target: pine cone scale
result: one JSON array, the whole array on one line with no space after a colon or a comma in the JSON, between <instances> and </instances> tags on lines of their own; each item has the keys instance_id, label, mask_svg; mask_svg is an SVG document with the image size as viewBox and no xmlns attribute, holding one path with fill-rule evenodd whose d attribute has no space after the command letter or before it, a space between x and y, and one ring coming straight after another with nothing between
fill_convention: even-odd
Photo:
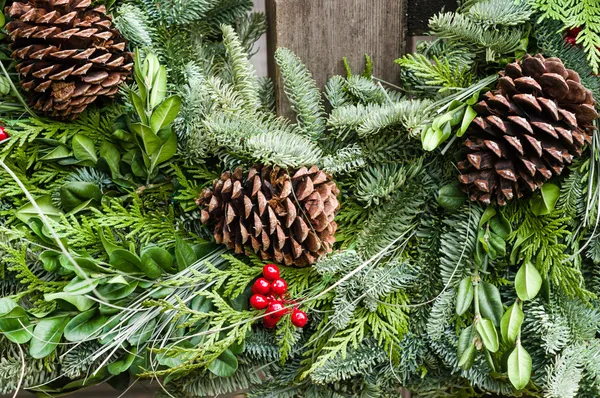
<instances>
[{"instance_id":1,"label":"pine cone scale","mask_svg":"<svg viewBox=\"0 0 600 398\"><path fill-rule=\"evenodd\" d=\"M498 83L497 90L487 93L473 108L480 114L471 124L465 144L467 150L466 159L458 164L461 175L459 180L472 199L488 203L494 200L500 204L517 197L521 197L525 191L534 191L554 175L560 175L573 158L581 155L583 147L590 142L594 126L590 123L598 117L595 107L595 101L590 91L582 86L578 75L565 67L558 58L544 59L540 54L534 57L526 56L522 61L508 65Z\"/></svg>"},{"instance_id":2,"label":"pine cone scale","mask_svg":"<svg viewBox=\"0 0 600 398\"><path fill-rule=\"evenodd\" d=\"M58 1L54 0L29 0L22 2L16 1L6 8L7 15L13 19L6 27L13 51L11 56L19 62L17 70L21 75L21 86L28 94L31 107L57 117L72 119L98 98L112 98L118 91L117 86L128 77L133 66L132 54L125 51L126 44L117 31L112 28L112 22L104 6L92 8L89 0ZM69 84L56 84L52 82L64 82Z\"/></svg>"},{"instance_id":3,"label":"pine cone scale","mask_svg":"<svg viewBox=\"0 0 600 398\"><path fill-rule=\"evenodd\" d=\"M203 224L215 219L216 225L213 232L217 242L221 242L235 249L236 253L255 253L265 260L270 259L290 265L304 266L311 264L324 254L331 251L334 241L334 234L337 227L333 220L340 205L336 197L340 192L329 176L313 166L309 169L303 168L291 175L279 167L255 166L249 170L245 177L241 169L237 169L232 173L224 173L214 184L212 190L207 190L197 202L203 207L201 218Z\"/></svg>"}]
</instances>

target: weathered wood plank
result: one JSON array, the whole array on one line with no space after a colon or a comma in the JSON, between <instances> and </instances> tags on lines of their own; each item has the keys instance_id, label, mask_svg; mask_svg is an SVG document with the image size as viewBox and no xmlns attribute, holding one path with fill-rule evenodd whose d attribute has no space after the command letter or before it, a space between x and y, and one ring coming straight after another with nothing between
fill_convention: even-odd
<instances>
[{"instance_id":1,"label":"weathered wood plank","mask_svg":"<svg viewBox=\"0 0 600 398\"><path fill-rule=\"evenodd\" d=\"M354 71L360 72L364 66L364 53L369 54L372 58L375 66L374 75L387 81L397 82L399 78L398 69L394 67L393 61L404 53L406 45L405 0L267 0L266 7L269 24L268 38L269 60L269 74L275 80L277 107L280 114L290 114L273 59L274 51L280 47L287 47L296 53L305 63L313 74L318 85L322 87L331 76L344 73L342 57L347 57Z\"/></svg>"}]
</instances>

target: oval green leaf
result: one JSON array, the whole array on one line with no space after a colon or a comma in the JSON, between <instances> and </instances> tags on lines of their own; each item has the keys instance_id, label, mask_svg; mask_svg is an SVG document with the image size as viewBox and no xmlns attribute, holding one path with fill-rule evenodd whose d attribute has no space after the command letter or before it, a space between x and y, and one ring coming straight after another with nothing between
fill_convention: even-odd
<instances>
[{"instance_id":1,"label":"oval green leaf","mask_svg":"<svg viewBox=\"0 0 600 398\"><path fill-rule=\"evenodd\" d=\"M75 277L64 287L64 291L68 293L75 294L85 294L90 292L94 290L99 284L99 280L89 278L87 279L83 279L79 277Z\"/></svg>"},{"instance_id":2,"label":"oval green leaf","mask_svg":"<svg viewBox=\"0 0 600 398\"><path fill-rule=\"evenodd\" d=\"M526 262L519 270L515 278L515 288L518 296L521 300L526 301L531 300L536 297L542 286L542 278L536 267L530 262Z\"/></svg>"},{"instance_id":3,"label":"oval green leaf","mask_svg":"<svg viewBox=\"0 0 600 398\"><path fill-rule=\"evenodd\" d=\"M549 214L553 211L558 200L560 195L560 189L557 185L550 183L545 183L541 188L539 192L534 195L530 202L532 212L536 215L540 216Z\"/></svg>"},{"instance_id":4,"label":"oval green leaf","mask_svg":"<svg viewBox=\"0 0 600 398\"><path fill-rule=\"evenodd\" d=\"M485 348L491 352L496 352L499 348L499 340L496 329L492 321L488 319L482 318L477 322L476 329L480 336Z\"/></svg>"},{"instance_id":5,"label":"oval green leaf","mask_svg":"<svg viewBox=\"0 0 600 398\"><path fill-rule=\"evenodd\" d=\"M108 365L107 369L110 374L115 375L121 374L129 369L136 358L137 351L137 347L132 347L129 352L124 357L113 363Z\"/></svg>"},{"instance_id":6,"label":"oval green leaf","mask_svg":"<svg viewBox=\"0 0 600 398\"><path fill-rule=\"evenodd\" d=\"M64 336L68 341L77 342L85 340L100 333L108 319L103 316L96 316L96 310L92 309L78 315L69 321L64 330Z\"/></svg>"},{"instance_id":7,"label":"oval green leaf","mask_svg":"<svg viewBox=\"0 0 600 398\"><path fill-rule=\"evenodd\" d=\"M144 273L151 279L156 279L161 276L163 272L174 272L173 264L174 262L172 255L166 250L157 246L152 246L143 250L141 258L141 266Z\"/></svg>"},{"instance_id":8,"label":"oval green leaf","mask_svg":"<svg viewBox=\"0 0 600 398\"><path fill-rule=\"evenodd\" d=\"M141 271L141 264L140 260L138 256L126 250L122 249L115 249L110 253L109 258L109 264L116 269L123 272L128 273L136 273Z\"/></svg>"},{"instance_id":9,"label":"oval green leaf","mask_svg":"<svg viewBox=\"0 0 600 398\"><path fill-rule=\"evenodd\" d=\"M178 114L181 106L181 99L177 96L171 96L165 100L153 111L150 122L150 126L154 132L158 133L158 131L165 127L169 125L174 121Z\"/></svg>"},{"instance_id":10,"label":"oval green leaf","mask_svg":"<svg viewBox=\"0 0 600 398\"><path fill-rule=\"evenodd\" d=\"M500 324L504 312L499 290L493 285L486 282L481 282L478 289L478 294L480 310L483 318L490 319L497 328Z\"/></svg>"},{"instance_id":11,"label":"oval green leaf","mask_svg":"<svg viewBox=\"0 0 600 398\"><path fill-rule=\"evenodd\" d=\"M80 161L90 161L95 164L97 162L97 158L96 154L95 147L93 140L86 136L81 134L78 134L73 137L72 142L72 147L73 153L76 159Z\"/></svg>"},{"instance_id":12,"label":"oval green leaf","mask_svg":"<svg viewBox=\"0 0 600 398\"><path fill-rule=\"evenodd\" d=\"M501 323L501 334L504 341L509 344L514 344L518 336L522 323L524 319L524 314L522 310L519 305L515 302L506 312L502 318Z\"/></svg>"},{"instance_id":13,"label":"oval green leaf","mask_svg":"<svg viewBox=\"0 0 600 398\"><path fill-rule=\"evenodd\" d=\"M79 295L74 295L69 293L63 292L58 292L60 293L46 294L44 296L45 301L63 300L72 305L82 312L86 311L92 307L96 303L94 301L86 297Z\"/></svg>"},{"instance_id":14,"label":"oval green leaf","mask_svg":"<svg viewBox=\"0 0 600 398\"><path fill-rule=\"evenodd\" d=\"M33 358L40 359L49 355L53 352L60 341L66 326L69 321L69 317L60 317L58 318L43 319L38 322L33 331L33 337L30 343L30 354Z\"/></svg>"},{"instance_id":15,"label":"oval green leaf","mask_svg":"<svg viewBox=\"0 0 600 398\"><path fill-rule=\"evenodd\" d=\"M475 330L472 325L464 329L460 334L458 342L457 353L459 361L458 366L462 369L466 370L470 368L473 364L476 351L475 344L474 345Z\"/></svg>"},{"instance_id":16,"label":"oval green leaf","mask_svg":"<svg viewBox=\"0 0 600 398\"><path fill-rule=\"evenodd\" d=\"M238 367L238 362L237 358L230 349L226 349L220 356L209 364L208 369L210 371L217 376L222 377L229 377L233 376Z\"/></svg>"},{"instance_id":17,"label":"oval green leaf","mask_svg":"<svg viewBox=\"0 0 600 398\"><path fill-rule=\"evenodd\" d=\"M446 210L451 211L455 211L461 207L466 202L467 196L460 188L456 183L444 185L438 192L438 196L437 201L440 206Z\"/></svg>"},{"instance_id":18,"label":"oval green leaf","mask_svg":"<svg viewBox=\"0 0 600 398\"><path fill-rule=\"evenodd\" d=\"M33 327L25 310L12 300L8 298L2 298L0 301L0 331L11 341L18 344L23 344L28 342L32 338Z\"/></svg>"},{"instance_id":19,"label":"oval green leaf","mask_svg":"<svg viewBox=\"0 0 600 398\"><path fill-rule=\"evenodd\" d=\"M458 289L456 308L457 315L463 315L470 307L472 303L474 295L474 289L471 277L465 277L461 282Z\"/></svg>"},{"instance_id":20,"label":"oval green leaf","mask_svg":"<svg viewBox=\"0 0 600 398\"><path fill-rule=\"evenodd\" d=\"M509 379L514 387L519 390L525 388L529 382L532 368L532 359L526 350L518 343L513 351L510 355L507 362L508 373Z\"/></svg>"}]
</instances>

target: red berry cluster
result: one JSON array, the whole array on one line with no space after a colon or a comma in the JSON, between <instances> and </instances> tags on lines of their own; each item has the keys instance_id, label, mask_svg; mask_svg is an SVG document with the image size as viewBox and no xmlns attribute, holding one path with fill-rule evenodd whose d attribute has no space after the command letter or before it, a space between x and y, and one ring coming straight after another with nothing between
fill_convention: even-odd
<instances>
[{"instance_id":1,"label":"red berry cluster","mask_svg":"<svg viewBox=\"0 0 600 398\"><path fill-rule=\"evenodd\" d=\"M256 280L252 287L253 296L250 299L250 304L254 309L261 310L266 310L267 314L262 320L266 328L274 328L284 315L290 311L284 307L290 303L284 296L287 291L287 284L285 280L280 277L280 269L274 264L266 264L263 269L263 277ZM291 317L291 321L294 326L301 328L305 326L308 320L306 313L294 307Z\"/></svg>"},{"instance_id":2,"label":"red berry cluster","mask_svg":"<svg viewBox=\"0 0 600 398\"><path fill-rule=\"evenodd\" d=\"M578 35L581 31L583 27L575 27L577 28L572 28L567 31L567 34L565 38L565 42L573 46L577 45L577 44L576 40Z\"/></svg>"},{"instance_id":3,"label":"red berry cluster","mask_svg":"<svg viewBox=\"0 0 600 398\"><path fill-rule=\"evenodd\" d=\"M0 126L0 142L2 142L9 138L9 136L6 132L4 128L5 127Z\"/></svg>"}]
</instances>

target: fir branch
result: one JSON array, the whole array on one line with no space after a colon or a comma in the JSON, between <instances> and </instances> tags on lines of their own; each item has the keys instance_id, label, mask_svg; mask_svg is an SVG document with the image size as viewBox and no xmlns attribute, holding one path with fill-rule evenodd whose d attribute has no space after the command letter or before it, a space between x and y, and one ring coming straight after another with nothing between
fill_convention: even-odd
<instances>
[{"instance_id":1,"label":"fir branch","mask_svg":"<svg viewBox=\"0 0 600 398\"><path fill-rule=\"evenodd\" d=\"M323 157L322 162L323 164L322 169L331 174L350 174L364 167L365 165L365 161L362 155L361 149L358 145L354 144L352 146L345 147L333 154Z\"/></svg>"},{"instance_id":2,"label":"fir branch","mask_svg":"<svg viewBox=\"0 0 600 398\"><path fill-rule=\"evenodd\" d=\"M471 71L470 65L460 62L451 65L449 57L437 58L435 55L431 61L421 54L408 54L396 61L401 67L406 69L418 78L423 79L424 85L439 87L439 92L444 92L448 90L467 87L472 84L473 75Z\"/></svg>"},{"instance_id":3,"label":"fir branch","mask_svg":"<svg viewBox=\"0 0 600 398\"><path fill-rule=\"evenodd\" d=\"M467 16L459 13L446 12L448 13L440 13L432 17L429 22L430 32L440 38L458 42L463 42L471 48L471 50L477 53L485 53L487 62L503 55L512 53L521 47L521 39L524 35L524 31L520 28L508 28L500 30L494 29L487 29Z\"/></svg>"},{"instance_id":4,"label":"fir branch","mask_svg":"<svg viewBox=\"0 0 600 398\"><path fill-rule=\"evenodd\" d=\"M392 193L403 186L407 178L407 174L411 173L409 168L397 164L395 165L370 166L362 170L358 176L355 191L355 196L359 201L364 202L367 206L378 205L388 199ZM423 166L419 162L410 166L419 168Z\"/></svg>"},{"instance_id":5,"label":"fir branch","mask_svg":"<svg viewBox=\"0 0 600 398\"><path fill-rule=\"evenodd\" d=\"M505 0L486 0L476 2L473 6L469 8L468 13L469 17L486 27L502 25L505 26L517 26L525 24L529 21L533 11L529 4L525 1L506 2Z\"/></svg>"},{"instance_id":6,"label":"fir branch","mask_svg":"<svg viewBox=\"0 0 600 398\"><path fill-rule=\"evenodd\" d=\"M323 133L325 129L325 120L321 102L321 95L312 76L306 67L294 53L289 50L284 48L279 48L274 56L283 79L284 90L290 101L291 107L297 113L298 126L303 133L314 140L318 139Z\"/></svg>"},{"instance_id":7,"label":"fir branch","mask_svg":"<svg viewBox=\"0 0 600 398\"><path fill-rule=\"evenodd\" d=\"M244 50L238 36L231 26L222 26L223 40L227 55L228 62L230 66L233 83L233 87L242 99L247 110L259 108L261 103L259 96L259 83L254 68L250 62L247 55Z\"/></svg>"}]
</instances>

